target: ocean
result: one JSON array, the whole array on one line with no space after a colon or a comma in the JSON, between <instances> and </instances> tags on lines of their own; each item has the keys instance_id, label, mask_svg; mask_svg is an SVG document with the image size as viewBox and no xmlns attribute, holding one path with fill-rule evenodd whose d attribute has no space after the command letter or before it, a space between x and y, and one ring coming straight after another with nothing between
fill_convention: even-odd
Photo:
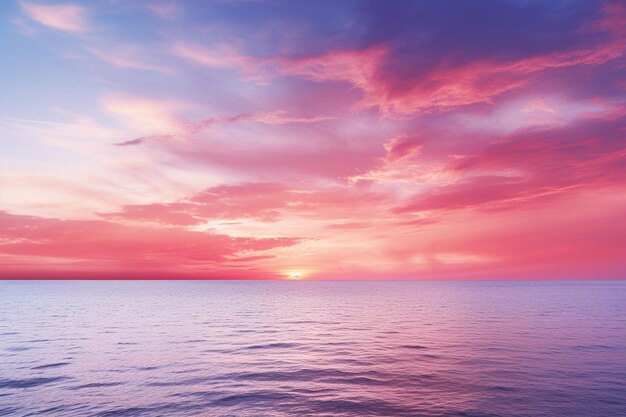
<instances>
[{"instance_id":1,"label":"ocean","mask_svg":"<svg viewBox=\"0 0 626 417\"><path fill-rule=\"evenodd\" d=\"M467 417L626 416L626 281L216 281L0 281L0 416L462 416Z\"/></svg>"}]
</instances>

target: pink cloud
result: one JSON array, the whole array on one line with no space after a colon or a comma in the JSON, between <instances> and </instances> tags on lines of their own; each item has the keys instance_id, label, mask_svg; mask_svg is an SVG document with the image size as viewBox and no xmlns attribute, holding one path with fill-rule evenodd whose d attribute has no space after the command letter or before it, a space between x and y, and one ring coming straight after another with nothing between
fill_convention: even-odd
<instances>
[{"instance_id":1,"label":"pink cloud","mask_svg":"<svg viewBox=\"0 0 626 417\"><path fill-rule=\"evenodd\" d=\"M623 215L626 203L623 197L623 187L618 188L589 189L574 193L564 194L562 198L545 205L523 206L512 206L507 210L487 212L461 211L451 213L430 224L404 227L413 231L405 234L395 233L390 238L379 243L388 259L393 259L396 265L393 269L401 277L501 279L532 279L557 278L564 279L587 278L600 276L619 279L625 263L622 254L624 246L622 237L625 231L623 223L619 220Z\"/></svg>"},{"instance_id":2,"label":"pink cloud","mask_svg":"<svg viewBox=\"0 0 626 417\"><path fill-rule=\"evenodd\" d=\"M374 167L376 163L375 157L380 153L379 148L372 145L357 148L345 140L337 142L332 136L322 137L319 131L301 132L300 136L287 136L282 139L297 141L300 145L285 143L276 143L262 142L246 132L237 140L217 140L209 141L198 138L183 143L171 142L161 144L163 149L172 157L184 164L218 168L227 172L254 172L265 178L284 178L288 180L292 177L304 178L317 176L335 178L346 178L360 173Z\"/></svg>"},{"instance_id":3,"label":"pink cloud","mask_svg":"<svg viewBox=\"0 0 626 417\"><path fill-rule=\"evenodd\" d=\"M279 184L267 183L248 183L250 184L223 185L209 188L190 198L190 202L197 204L199 214L206 218L226 218L233 219L251 217L266 221L274 221L278 215L277 210L286 207L291 196L291 191Z\"/></svg>"},{"instance_id":4,"label":"pink cloud","mask_svg":"<svg viewBox=\"0 0 626 417\"><path fill-rule=\"evenodd\" d=\"M251 218L269 222L275 221L278 216L278 210L286 207L290 192L284 187L277 184L255 183L256 184L225 185L209 188L187 199L174 203L160 203L137 205L125 205L120 212L101 213L101 216L111 219L121 219L140 222L148 222L182 226L200 224L208 220Z\"/></svg>"},{"instance_id":5,"label":"pink cloud","mask_svg":"<svg viewBox=\"0 0 626 417\"><path fill-rule=\"evenodd\" d=\"M367 92L372 88L372 79L378 67L383 63L388 51L385 46L376 46L362 51L354 50L343 50L332 51L326 54L315 56L300 58L276 57L263 63L277 65L283 74L303 76L310 79L322 81L346 81Z\"/></svg>"},{"instance_id":6,"label":"pink cloud","mask_svg":"<svg viewBox=\"0 0 626 417\"><path fill-rule=\"evenodd\" d=\"M197 225L203 221L189 213L191 205L184 203L177 203L163 204L155 203L153 204L145 204L127 205L123 206L121 213L102 213L101 216L108 219L122 219L142 223L158 223L166 225L187 226Z\"/></svg>"},{"instance_id":7,"label":"pink cloud","mask_svg":"<svg viewBox=\"0 0 626 417\"><path fill-rule=\"evenodd\" d=\"M367 222L349 222L345 223L332 223L327 226L328 229L339 230L363 229L366 229L372 227L372 224Z\"/></svg>"},{"instance_id":8,"label":"pink cloud","mask_svg":"<svg viewBox=\"0 0 626 417\"><path fill-rule=\"evenodd\" d=\"M130 140L125 141L116 143L113 145L118 146L130 146L139 145L150 139L155 138L161 137L163 135L152 135L154 136L141 137Z\"/></svg>"},{"instance_id":9,"label":"pink cloud","mask_svg":"<svg viewBox=\"0 0 626 417\"><path fill-rule=\"evenodd\" d=\"M116 212L100 213L103 218L131 221L142 223L158 223L166 225L188 226L200 224L210 220L225 219L253 219L263 222L276 222L286 215L314 218L322 220L335 219L359 211L355 205L381 204L389 201L390 195L352 187L331 187L323 189L313 189L309 188L297 189L274 183L244 183L240 184L215 186L180 201L171 203L162 203L126 205ZM352 228L357 225L365 225L365 223L344 223L334 227L341 228Z\"/></svg>"},{"instance_id":10,"label":"pink cloud","mask_svg":"<svg viewBox=\"0 0 626 417\"><path fill-rule=\"evenodd\" d=\"M203 66L217 68L238 68L257 67L250 58L239 53L234 47L227 45L219 45L211 49L198 44L186 43L177 43L172 46L171 50L173 54Z\"/></svg>"},{"instance_id":11,"label":"pink cloud","mask_svg":"<svg viewBox=\"0 0 626 417\"><path fill-rule=\"evenodd\" d=\"M115 93L106 95L100 99L100 103L103 109L116 116L129 127L138 130L152 133L159 132L177 132L185 125L181 115L186 110L193 109L193 105L185 101L169 99L155 99L142 97L121 93Z\"/></svg>"},{"instance_id":12,"label":"pink cloud","mask_svg":"<svg viewBox=\"0 0 626 417\"><path fill-rule=\"evenodd\" d=\"M623 251L624 247L623 238L625 230L623 224L619 220L623 215L625 207L624 200L617 195L619 189L588 190L583 193L570 195L556 204L514 215L504 215L494 218L493 226L482 225L466 233L461 233L445 245L451 250L465 248L470 248L477 253L497 259L492 266L501 277L504 273L508 277L537 277L570 278L601 275L609 277L621 278L619 271L624 267ZM480 269L475 274L480 275Z\"/></svg>"},{"instance_id":13,"label":"pink cloud","mask_svg":"<svg viewBox=\"0 0 626 417\"><path fill-rule=\"evenodd\" d=\"M394 213L459 210L463 209L520 210L538 203L545 203L554 198L566 196L585 188L600 188L626 185L626 148L619 128L625 125L624 116L610 118L606 115L600 118L582 119L572 124L564 126L535 127L519 130L509 135L496 137L482 145L476 140L468 154L450 159L446 171L446 179L417 194L406 203L395 208ZM416 159L413 164L418 165L424 162Z\"/></svg>"},{"instance_id":14,"label":"pink cloud","mask_svg":"<svg viewBox=\"0 0 626 417\"><path fill-rule=\"evenodd\" d=\"M481 103L492 103L495 98L507 92L518 89L531 83L540 72L554 69L585 65L599 65L623 56L625 50L623 42L619 41L596 49L553 54L523 59L516 61L501 63L485 61L475 61L460 67L448 69L437 69L404 86L401 90L392 93L384 87L392 82L384 78L378 79L379 87L369 89L374 92L383 90L384 94L373 94L365 99L365 104L380 107L384 112L409 113L436 110Z\"/></svg>"},{"instance_id":15,"label":"pink cloud","mask_svg":"<svg viewBox=\"0 0 626 417\"><path fill-rule=\"evenodd\" d=\"M183 13L183 9L180 3L170 1L166 2L159 2L149 3L145 5L147 9L157 16L164 19L174 19L180 17Z\"/></svg>"},{"instance_id":16,"label":"pink cloud","mask_svg":"<svg viewBox=\"0 0 626 417\"><path fill-rule=\"evenodd\" d=\"M149 135L113 144L117 146L129 146L143 144L147 142L175 140L182 140L219 126L235 125L240 123L249 122L271 125L302 124L315 123L335 119L335 117L325 116L317 116L307 117L290 115L284 111L278 111L263 113L245 113L207 118L192 122L187 122L175 118L166 110L167 106L159 105L146 100L142 106L141 102L137 105L131 102L124 105L117 102L106 101L105 105L108 110L126 116L135 121L140 125L147 126L153 125L153 130L157 130L159 126L149 121L153 119L169 119L169 125L171 133Z\"/></svg>"},{"instance_id":17,"label":"pink cloud","mask_svg":"<svg viewBox=\"0 0 626 417\"><path fill-rule=\"evenodd\" d=\"M21 256L63 260L67 262L79 262L91 265L91 270L125 268L139 273L142 268L151 268L162 267L168 269L193 271L195 267L202 269L228 261L240 254L248 254L296 244L299 239L291 238L253 238L235 237L207 232L190 231L177 228L164 228L140 226L127 226L106 221L88 220L64 220L11 214L0 211L0 248L3 255L17 257ZM11 271L6 270L2 273L6 277L11 277Z\"/></svg>"},{"instance_id":18,"label":"pink cloud","mask_svg":"<svg viewBox=\"0 0 626 417\"><path fill-rule=\"evenodd\" d=\"M94 56L116 67L127 69L143 70L160 72L165 73L170 73L173 71L164 66L149 62L148 60L141 56L141 52L136 48L120 45L116 45L105 48L88 47L87 51Z\"/></svg>"},{"instance_id":19,"label":"pink cloud","mask_svg":"<svg viewBox=\"0 0 626 417\"><path fill-rule=\"evenodd\" d=\"M363 49L337 49L316 55L300 57L278 56L257 58L243 54L232 47L220 47L214 50L203 48L199 46L178 46L173 50L178 55L195 61L205 66L237 68L263 78L271 77L276 73L286 76L295 76L322 82L334 81L348 83L362 91L363 96L356 108L377 108L385 115L405 115L415 113L426 113L477 104L492 104L496 98L505 94L531 85L551 70L582 66L597 66L623 57L626 50L626 40L619 24L624 18L624 9L618 5L606 5L605 16L588 29L592 31L609 31L613 37L605 44L592 48L584 48L563 52L556 52L510 60L480 59L457 65L442 65L405 80L399 80L391 64L398 59L387 44L379 44Z\"/></svg>"},{"instance_id":20,"label":"pink cloud","mask_svg":"<svg viewBox=\"0 0 626 417\"><path fill-rule=\"evenodd\" d=\"M618 1L614 1L612 2L608 2L603 5L604 16L592 25L597 29L613 33L617 37L624 41L626 34L626 27L623 22L626 18L626 5Z\"/></svg>"},{"instance_id":21,"label":"pink cloud","mask_svg":"<svg viewBox=\"0 0 626 417\"><path fill-rule=\"evenodd\" d=\"M467 155L453 162L450 168L457 172L463 172L500 169L505 170L518 170L532 176L536 179L548 181L553 184L571 185L576 184L588 184L592 185L618 183L623 182L624 161L626 149L621 130L625 123L624 117L618 117L611 120L593 119L582 120L563 127L545 128L533 128L519 131L491 143L472 155Z\"/></svg>"},{"instance_id":22,"label":"pink cloud","mask_svg":"<svg viewBox=\"0 0 626 417\"><path fill-rule=\"evenodd\" d=\"M22 1L20 4L22 9L27 16L45 26L62 31L73 32L85 32L89 30L90 26L88 20L88 9L82 6L71 4L47 5Z\"/></svg>"},{"instance_id":23,"label":"pink cloud","mask_svg":"<svg viewBox=\"0 0 626 417\"><path fill-rule=\"evenodd\" d=\"M247 113L224 116L207 118L188 125L188 129L189 133L197 133L216 125L229 125L249 121L257 123L272 125L276 125L304 123L305 124L335 119L335 117L327 116L318 116L306 117L289 115L286 111L273 111L275 112L257 113Z\"/></svg>"},{"instance_id":24,"label":"pink cloud","mask_svg":"<svg viewBox=\"0 0 626 417\"><path fill-rule=\"evenodd\" d=\"M469 209L478 207L483 208L519 208L525 206L528 202L557 191L549 188L539 187L534 184L530 184L523 178L495 176L482 176L460 181L451 185L439 187L432 191L415 196L408 204L394 209L395 213L448 210Z\"/></svg>"},{"instance_id":25,"label":"pink cloud","mask_svg":"<svg viewBox=\"0 0 626 417\"><path fill-rule=\"evenodd\" d=\"M396 161L418 153L422 147L423 139L417 137L404 135L400 135L385 143L384 146L387 152L387 159L391 161Z\"/></svg>"}]
</instances>

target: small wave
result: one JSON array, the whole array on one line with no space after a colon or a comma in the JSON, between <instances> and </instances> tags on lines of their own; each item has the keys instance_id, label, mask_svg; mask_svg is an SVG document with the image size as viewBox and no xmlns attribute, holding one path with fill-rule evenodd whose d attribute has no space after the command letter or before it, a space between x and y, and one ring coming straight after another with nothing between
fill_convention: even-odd
<instances>
[{"instance_id":1,"label":"small wave","mask_svg":"<svg viewBox=\"0 0 626 417\"><path fill-rule=\"evenodd\" d=\"M111 382L107 383L91 383L70 387L67 389L76 390L80 389L97 388L115 386L122 385L122 383L120 382Z\"/></svg>"},{"instance_id":2,"label":"small wave","mask_svg":"<svg viewBox=\"0 0 626 417\"><path fill-rule=\"evenodd\" d=\"M135 369L142 371L146 371L157 370L161 368L162 367L156 366L146 366L144 367L138 367Z\"/></svg>"},{"instance_id":3,"label":"small wave","mask_svg":"<svg viewBox=\"0 0 626 417\"><path fill-rule=\"evenodd\" d=\"M290 321L283 322L286 324L320 324L324 325L335 324L340 324L342 323L332 322L326 322L318 320L294 320Z\"/></svg>"},{"instance_id":4,"label":"small wave","mask_svg":"<svg viewBox=\"0 0 626 417\"><path fill-rule=\"evenodd\" d=\"M158 403L145 406L137 406L107 410L96 414L97 417L133 417L141 415L156 416L162 416L181 415L182 412L187 412L202 407L201 405L180 404L169 402L167 403Z\"/></svg>"},{"instance_id":5,"label":"small wave","mask_svg":"<svg viewBox=\"0 0 626 417\"><path fill-rule=\"evenodd\" d=\"M389 380L376 379L362 376L354 376L356 377L344 378L332 378L322 379L321 382L330 383L340 384L357 385L374 386L381 385L389 385Z\"/></svg>"},{"instance_id":6,"label":"small wave","mask_svg":"<svg viewBox=\"0 0 626 417\"><path fill-rule=\"evenodd\" d=\"M427 349L427 347L422 345L403 345L400 347L407 349L411 349L418 350Z\"/></svg>"},{"instance_id":7,"label":"small wave","mask_svg":"<svg viewBox=\"0 0 626 417\"><path fill-rule=\"evenodd\" d=\"M332 369L303 369L301 370L280 372L278 371L256 372L245 372L226 375L226 379L239 380L272 381L317 381L326 380L334 378L344 378L344 382L352 378L355 381L365 381L359 378L367 378L380 380L384 380L389 378L388 374L375 371L359 372L351 372Z\"/></svg>"},{"instance_id":8,"label":"small wave","mask_svg":"<svg viewBox=\"0 0 626 417\"><path fill-rule=\"evenodd\" d=\"M608 350L613 350L617 347L613 346L598 344L590 344L588 345L577 345L570 347L574 350L585 351Z\"/></svg>"},{"instance_id":9,"label":"small wave","mask_svg":"<svg viewBox=\"0 0 626 417\"><path fill-rule=\"evenodd\" d=\"M261 391L259 392L245 393L228 395L213 401L211 405L216 406L233 406L243 404L247 406L252 405L258 405L265 404L269 406L291 400L299 396L292 394L284 393L280 393L272 391Z\"/></svg>"},{"instance_id":10,"label":"small wave","mask_svg":"<svg viewBox=\"0 0 626 417\"><path fill-rule=\"evenodd\" d=\"M194 377L196 378L191 378L175 381L165 381L149 382L144 385L148 386L158 387L179 386L186 386L206 383L210 381L212 378L204 377Z\"/></svg>"},{"instance_id":11,"label":"small wave","mask_svg":"<svg viewBox=\"0 0 626 417\"><path fill-rule=\"evenodd\" d=\"M246 333L263 334L272 334L279 333L279 331L277 330L252 329L242 329L238 330L235 330L234 333L241 333L248 334Z\"/></svg>"},{"instance_id":12,"label":"small wave","mask_svg":"<svg viewBox=\"0 0 626 417\"><path fill-rule=\"evenodd\" d=\"M57 377L42 377L38 378L18 379L0 379L0 388L11 388L13 389L34 387L66 379L68 378L63 376L59 376Z\"/></svg>"},{"instance_id":13,"label":"small wave","mask_svg":"<svg viewBox=\"0 0 626 417\"><path fill-rule=\"evenodd\" d=\"M309 402L307 409L313 411L313 414L320 415L329 413L332 415L344 415L350 413L350 415L387 416L406 416L429 415L423 410L415 409L411 407L401 406L385 400L373 400L333 399L331 400L322 400Z\"/></svg>"},{"instance_id":14,"label":"small wave","mask_svg":"<svg viewBox=\"0 0 626 417\"><path fill-rule=\"evenodd\" d=\"M192 339L190 340L183 340L181 341L175 340L168 343L177 344L187 344L204 343L208 341L205 339Z\"/></svg>"},{"instance_id":15,"label":"small wave","mask_svg":"<svg viewBox=\"0 0 626 417\"><path fill-rule=\"evenodd\" d=\"M71 364L68 362L57 362L59 363L54 363L37 366L31 368L31 369L36 370L46 369L50 368L54 368L63 366Z\"/></svg>"},{"instance_id":16,"label":"small wave","mask_svg":"<svg viewBox=\"0 0 626 417\"><path fill-rule=\"evenodd\" d=\"M149 412L155 411L151 408L143 407L130 407L128 408L123 408L106 411L97 414L98 417L111 417L134 416Z\"/></svg>"},{"instance_id":17,"label":"small wave","mask_svg":"<svg viewBox=\"0 0 626 417\"><path fill-rule=\"evenodd\" d=\"M17 346L15 347L7 348L8 351L17 352L27 351L33 348L29 347L23 346Z\"/></svg>"},{"instance_id":18,"label":"small wave","mask_svg":"<svg viewBox=\"0 0 626 417\"><path fill-rule=\"evenodd\" d=\"M300 344L294 343L283 343L277 342L279 343L260 344L247 346L242 349L244 349L248 350L261 349L271 349L290 348L294 348L300 346Z\"/></svg>"},{"instance_id":19,"label":"small wave","mask_svg":"<svg viewBox=\"0 0 626 417\"><path fill-rule=\"evenodd\" d=\"M0 416L8 416L17 415L19 409L15 408L7 407L3 407L5 408L0 408Z\"/></svg>"},{"instance_id":20,"label":"small wave","mask_svg":"<svg viewBox=\"0 0 626 417\"><path fill-rule=\"evenodd\" d=\"M499 386L494 386L487 388L491 391L500 392L509 392L516 391L516 389L511 387Z\"/></svg>"},{"instance_id":21,"label":"small wave","mask_svg":"<svg viewBox=\"0 0 626 417\"><path fill-rule=\"evenodd\" d=\"M64 405L60 405L52 407L40 411L36 414L41 414L43 415L65 411L69 408L68 407Z\"/></svg>"}]
</instances>

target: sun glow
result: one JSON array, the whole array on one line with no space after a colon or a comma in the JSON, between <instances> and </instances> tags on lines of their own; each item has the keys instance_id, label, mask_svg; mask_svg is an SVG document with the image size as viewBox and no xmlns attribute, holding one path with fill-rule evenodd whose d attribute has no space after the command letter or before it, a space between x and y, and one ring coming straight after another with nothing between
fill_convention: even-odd
<instances>
[{"instance_id":1,"label":"sun glow","mask_svg":"<svg viewBox=\"0 0 626 417\"><path fill-rule=\"evenodd\" d=\"M306 274L304 272L300 271L295 271L291 270L293 271L285 271L284 274L288 280L297 280L304 279Z\"/></svg>"}]
</instances>

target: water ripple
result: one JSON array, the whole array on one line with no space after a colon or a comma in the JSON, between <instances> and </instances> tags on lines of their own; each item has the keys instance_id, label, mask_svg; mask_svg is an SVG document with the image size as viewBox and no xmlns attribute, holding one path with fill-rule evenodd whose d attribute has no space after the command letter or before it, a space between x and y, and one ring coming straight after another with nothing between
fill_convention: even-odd
<instances>
[{"instance_id":1,"label":"water ripple","mask_svg":"<svg viewBox=\"0 0 626 417\"><path fill-rule=\"evenodd\" d=\"M65 366L71 364L67 362L59 362L57 363L53 363L36 366L31 368L31 369L36 370L47 369L51 368L55 368Z\"/></svg>"},{"instance_id":2,"label":"water ripple","mask_svg":"<svg viewBox=\"0 0 626 417\"><path fill-rule=\"evenodd\" d=\"M0 416L55 415L66 417L93 416L212 416L263 417L319 416L356 417L378 416L423 417L536 417L569 416L601 417L622 415L626 405L626 283L367 282L0 282Z\"/></svg>"},{"instance_id":3,"label":"water ripple","mask_svg":"<svg viewBox=\"0 0 626 417\"><path fill-rule=\"evenodd\" d=\"M63 376L59 376L57 377L41 377L22 379L0 379L0 388L8 388L12 389L36 387L42 385L51 383L63 380L68 378Z\"/></svg>"}]
</instances>

